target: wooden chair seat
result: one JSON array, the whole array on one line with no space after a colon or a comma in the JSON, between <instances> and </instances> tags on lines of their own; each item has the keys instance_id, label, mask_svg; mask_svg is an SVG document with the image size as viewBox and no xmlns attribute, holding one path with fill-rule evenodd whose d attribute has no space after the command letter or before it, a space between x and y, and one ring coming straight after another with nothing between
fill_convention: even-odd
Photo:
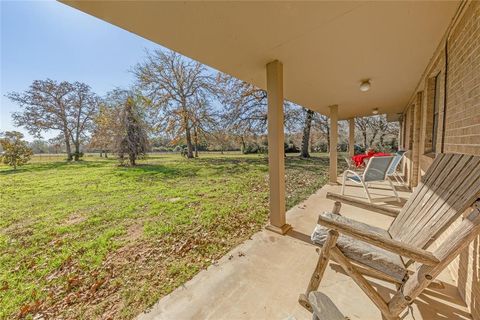
<instances>
[{"instance_id":1,"label":"wooden chair seat","mask_svg":"<svg viewBox=\"0 0 480 320\"><path fill-rule=\"evenodd\" d=\"M339 250L348 258L360 264L374 269L395 279L401 284L407 273L405 265L401 257L394 253L365 242L359 241L346 235L340 234L336 244ZM311 236L312 242L319 246L323 246L328 236L328 228L317 224ZM380 236L391 238L388 232L383 229L355 221L358 227L361 225L369 231ZM351 222L353 220L326 212L322 214L332 218Z\"/></svg>"}]
</instances>

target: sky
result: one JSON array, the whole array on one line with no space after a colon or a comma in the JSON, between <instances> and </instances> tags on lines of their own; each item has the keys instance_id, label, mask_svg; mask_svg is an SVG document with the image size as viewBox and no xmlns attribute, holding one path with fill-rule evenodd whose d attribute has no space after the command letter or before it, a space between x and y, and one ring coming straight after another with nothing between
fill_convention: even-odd
<instances>
[{"instance_id":1,"label":"sky","mask_svg":"<svg viewBox=\"0 0 480 320\"><path fill-rule=\"evenodd\" d=\"M14 129L23 133L30 142L33 138L25 129L14 127L10 115L21 108L4 96L9 92L27 90L32 81L50 78L59 81L80 81L89 84L93 91L101 95L116 87L127 87L133 83L133 75L128 71L146 55L144 51L162 47L131 33L55 1L8 1L0 0L1 41L0 74L0 94L1 98L0 113L0 132ZM42 135L47 139L56 136L55 131Z\"/></svg>"}]
</instances>

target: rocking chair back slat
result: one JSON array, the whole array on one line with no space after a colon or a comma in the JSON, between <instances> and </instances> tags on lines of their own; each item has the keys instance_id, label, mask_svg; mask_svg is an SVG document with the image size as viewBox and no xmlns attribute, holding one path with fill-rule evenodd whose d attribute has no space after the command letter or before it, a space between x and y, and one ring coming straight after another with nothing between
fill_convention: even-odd
<instances>
[{"instance_id":1,"label":"rocking chair back slat","mask_svg":"<svg viewBox=\"0 0 480 320\"><path fill-rule=\"evenodd\" d=\"M389 232L393 239L402 241L411 245L423 248L427 247L452 223L469 207L473 204L480 194L480 157L476 156L456 154L439 154L419 185L390 227Z\"/></svg>"},{"instance_id":2,"label":"rocking chair back slat","mask_svg":"<svg viewBox=\"0 0 480 320\"><path fill-rule=\"evenodd\" d=\"M480 163L479 159L472 159L456 177L454 181L443 189L439 188L439 201L436 201L430 210L433 214L422 218L406 237L413 236L422 232L421 226L425 226L431 228L437 234L441 233L450 225L477 199L480 192ZM425 243L428 245L436 238L426 239L417 236L418 241L420 241L418 245Z\"/></svg>"},{"instance_id":3,"label":"rocking chair back slat","mask_svg":"<svg viewBox=\"0 0 480 320\"><path fill-rule=\"evenodd\" d=\"M390 234L397 235L404 227L406 220L412 216L412 209L419 207L419 202L426 198L427 193L432 194L431 190L424 184L430 184L440 177L438 174L432 174L438 172L436 167L441 167L444 171L448 164L452 159L453 155L439 155L430 167L426 174L422 178L421 182L414 192L409 198L407 202L401 210L401 215L398 216L392 224L389 230Z\"/></svg>"}]
</instances>

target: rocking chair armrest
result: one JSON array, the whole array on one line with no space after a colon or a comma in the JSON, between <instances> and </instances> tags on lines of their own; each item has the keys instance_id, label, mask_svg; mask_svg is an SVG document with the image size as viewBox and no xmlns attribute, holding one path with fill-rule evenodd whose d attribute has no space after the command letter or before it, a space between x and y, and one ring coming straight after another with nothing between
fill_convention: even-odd
<instances>
[{"instance_id":1,"label":"rocking chair armrest","mask_svg":"<svg viewBox=\"0 0 480 320\"><path fill-rule=\"evenodd\" d=\"M370 230L369 225L341 216L328 213L318 215L318 224L322 225L330 229L336 230L338 232L392 252L404 257L429 265L437 265L440 261L434 254L428 251L397 240L391 239Z\"/></svg>"}]
</instances>

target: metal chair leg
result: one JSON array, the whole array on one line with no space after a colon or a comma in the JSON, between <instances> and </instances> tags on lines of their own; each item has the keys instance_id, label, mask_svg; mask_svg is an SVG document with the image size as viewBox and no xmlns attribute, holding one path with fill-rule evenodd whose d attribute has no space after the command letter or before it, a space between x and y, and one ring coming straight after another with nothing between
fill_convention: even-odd
<instances>
[{"instance_id":1,"label":"metal chair leg","mask_svg":"<svg viewBox=\"0 0 480 320\"><path fill-rule=\"evenodd\" d=\"M368 190L368 185L362 180L361 182L367 197L370 203L372 203L372 200Z\"/></svg>"},{"instance_id":2,"label":"metal chair leg","mask_svg":"<svg viewBox=\"0 0 480 320\"><path fill-rule=\"evenodd\" d=\"M390 178L388 176L387 179L393 191L398 202L400 202L401 201L395 188L395 187L392 182Z\"/></svg>"},{"instance_id":3,"label":"metal chair leg","mask_svg":"<svg viewBox=\"0 0 480 320\"><path fill-rule=\"evenodd\" d=\"M344 172L343 175L342 182L341 195L344 195L346 180L346 178L347 172Z\"/></svg>"}]
</instances>

